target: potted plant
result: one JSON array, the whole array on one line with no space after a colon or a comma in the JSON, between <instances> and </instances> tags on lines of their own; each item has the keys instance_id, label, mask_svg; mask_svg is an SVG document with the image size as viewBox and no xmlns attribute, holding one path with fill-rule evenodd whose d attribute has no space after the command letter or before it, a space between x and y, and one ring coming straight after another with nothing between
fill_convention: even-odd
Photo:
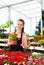
<instances>
[{"instance_id":1,"label":"potted plant","mask_svg":"<svg viewBox=\"0 0 44 65\"><path fill-rule=\"evenodd\" d=\"M15 46L17 43L17 34L13 33L10 33L9 36L9 41L13 41Z\"/></svg>"}]
</instances>

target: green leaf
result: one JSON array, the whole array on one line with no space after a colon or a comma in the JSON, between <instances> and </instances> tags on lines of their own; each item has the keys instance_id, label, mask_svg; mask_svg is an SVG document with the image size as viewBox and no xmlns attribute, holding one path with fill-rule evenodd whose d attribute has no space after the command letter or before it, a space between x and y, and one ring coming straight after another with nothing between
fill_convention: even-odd
<instances>
[{"instance_id":1,"label":"green leaf","mask_svg":"<svg viewBox=\"0 0 44 65\"><path fill-rule=\"evenodd\" d=\"M3 64L7 63L7 60L5 60L4 59Z\"/></svg>"}]
</instances>

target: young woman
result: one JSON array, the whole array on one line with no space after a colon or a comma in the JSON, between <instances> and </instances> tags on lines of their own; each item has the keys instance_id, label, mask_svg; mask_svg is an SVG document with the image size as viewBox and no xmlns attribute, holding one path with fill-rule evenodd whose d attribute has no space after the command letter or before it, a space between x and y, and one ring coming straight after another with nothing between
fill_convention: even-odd
<instances>
[{"instance_id":1,"label":"young woman","mask_svg":"<svg viewBox=\"0 0 44 65\"><path fill-rule=\"evenodd\" d=\"M25 24L23 19L19 19L17 22L17 31L15 33L17 34L18 40L17 38L17 43L18 44L14 45L14 41L11 40L11 44L8 39L8 44L10 47L10 51L24 51L23 48L28 48L30 45L31 44L27 45L27 37L25 33L24 32L24 26Z\"/></svg>"}]
</instances>

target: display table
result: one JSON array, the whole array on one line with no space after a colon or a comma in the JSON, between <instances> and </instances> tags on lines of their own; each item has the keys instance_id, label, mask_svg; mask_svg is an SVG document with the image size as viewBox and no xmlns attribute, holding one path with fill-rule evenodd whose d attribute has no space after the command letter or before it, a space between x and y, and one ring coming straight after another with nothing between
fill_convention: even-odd
<instances>
[{"instance_id":1,"label":"display table","mask_svg":"<svg viewBox=\"0 0 44 65\"><path fill-rule=\"evenodd\" d=\"M30 50L35 50L40 51L44 51L44 47L32 46L31 46L27 49ZM6 43L2 44L4 43L0 43L0 48L3 47L8 47Z\"/></svg>"}]
</instances>

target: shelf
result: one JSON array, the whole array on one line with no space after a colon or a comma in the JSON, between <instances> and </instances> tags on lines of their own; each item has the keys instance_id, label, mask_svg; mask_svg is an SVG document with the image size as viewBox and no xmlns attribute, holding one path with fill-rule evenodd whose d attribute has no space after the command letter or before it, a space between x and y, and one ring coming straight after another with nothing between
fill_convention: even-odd
<instances>
[{"instance_id":1,"label":"shelf","mask_svg":"<svg viewBox=\"0 0 44 65\"><path fill-rule=\"evenodd\" d=\"M8 39L0 39L0 41L8 41Z\"/></svg>"},{"instance_id":2,"label":"shelf","mask_svg":"<svg viewBox=\"0 0 44 65\"><path fill-rule=\"evenodd\" d=\"M6 43L2 44L4 43L0 43L0 46L7 46L7 44Z\"/></svg>"},{"instance_id":3,"label":"shelf","mask_svg":"<svg viewBox=\"0 0 44 65\"><path fill-rule=\"evenodd\" d=\"M5 31L7 30L1 29L0 30L1 31Z\"/></svg>"},{"instance_id":4,"label":"shelf","mask_svg":"<svg viewBox=\"0 0 44 65\"><path fill-rule=\"evenodd\" d=\"M37 50L44 51L44 47L41 47L31 46L27 49L33 50Z\"/></svg>"},{"instance_id":5,"label":"shelf","mask_svg":"<svg viewBox=\"0 0 44 65\"><path fill-rule=\"evenodd\" d=\"M8 39L0 39L0 43L7 43Z\"/></svg>"}]
</instances>

